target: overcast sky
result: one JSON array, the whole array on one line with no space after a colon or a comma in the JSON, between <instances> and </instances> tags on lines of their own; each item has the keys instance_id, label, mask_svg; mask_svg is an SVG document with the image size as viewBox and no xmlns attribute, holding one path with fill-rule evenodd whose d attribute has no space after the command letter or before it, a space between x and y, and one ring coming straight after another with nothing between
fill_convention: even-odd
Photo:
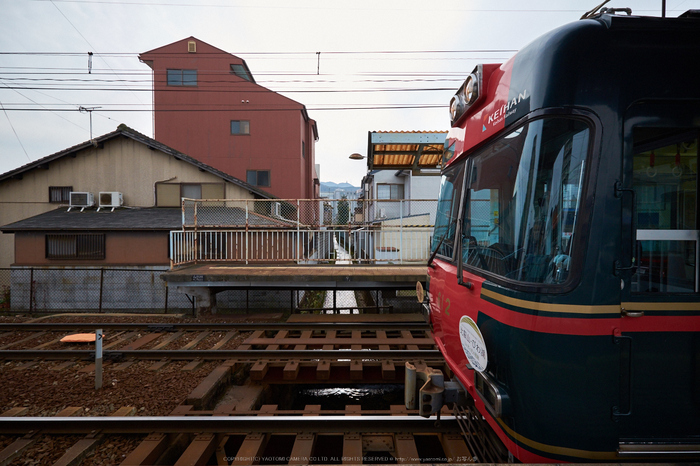
<instances>
[{"instance_id":1,"label":"overcast sky","mask_svg":"<svg viewBox=\"0 0 700 466\"><path fill-rule=\"evenodd\" d=\"M358 187L367 163L347 159L353 151L366 155L368 131L446 131L449 126L447 106L456 89L477 63L501 63L540 34L575 20L603 0L396 0L351 0L0 0L0 144L0 174L90 139L90 116L78 108L92 108L93 136L109 133L122 123L152 137L151 69L138 60L137 54L192 36L244 59L259 84L304 104L317 123L320 138L316 145L316 162L321 165L321 181L348 182ZM631 7L634 14L660 16L662 0L612 0L606 7ZM667 0L667 16L676 16L689 9L700 9L700 0ZM93 52L92 73L88 75L88 52Z\"/></svg>"}]
</instances>

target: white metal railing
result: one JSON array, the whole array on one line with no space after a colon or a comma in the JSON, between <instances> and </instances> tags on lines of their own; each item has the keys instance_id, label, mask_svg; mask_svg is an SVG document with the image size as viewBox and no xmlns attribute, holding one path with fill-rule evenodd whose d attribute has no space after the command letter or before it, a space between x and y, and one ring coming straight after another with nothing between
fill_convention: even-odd
<instances>
[{"instance_id":1,"label":"white metal railing","mask_svg":"<svg viewBox=\"0 0 700 466\"><path fill-rule=\"evenodd\" d=\"M247 230L243 229L225 230L170 231L170 254L172 266L203 262L271 263L292 262L299 264L331 263L337 258L336 250L341 248L349 253L351 263L363 262L385 264L425 263L429 256L431 239L433 230L431 226L368 227L334 230L321 228L311 229L296 228Z\"/></svg>"},{"instance_id":2,"label":"white metal railing","mask_svg":"<svg viewBox=\"0 0 700 466\"><path fill-rule=\"evenodd\" d=\"M248 263L268 263L291 262L302 264L330 263L336 259L336 248L343 248L343 257L350 256L350 262L386 263L397 264L426 262L429 256L430 244L437 205L437 200L402 200L332 199L297 200L205 199L182 199L182 230L170 233L170 257L172 266L208 261Z\"/></svg>"}]
</instances>

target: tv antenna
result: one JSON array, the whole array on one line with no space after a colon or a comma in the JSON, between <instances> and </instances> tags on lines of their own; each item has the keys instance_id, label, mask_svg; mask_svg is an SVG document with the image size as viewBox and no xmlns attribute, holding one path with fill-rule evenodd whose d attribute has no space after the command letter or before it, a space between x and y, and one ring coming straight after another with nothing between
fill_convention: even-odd
<instances>
[{"instance_id":1,"label":"tv antenna","mask_svg":"<svg viewBox=\"0 0 700 466\"><path fill-rule=\"evenodd\" d=\"M90 141L94 140L93 139L92 115L92 110L102 108L98 106L94 107L87 107L79 106L78 110L79 110L80 113L85 113L85 112L89 114L90 126Z\"/></svg>"}]
</instances>

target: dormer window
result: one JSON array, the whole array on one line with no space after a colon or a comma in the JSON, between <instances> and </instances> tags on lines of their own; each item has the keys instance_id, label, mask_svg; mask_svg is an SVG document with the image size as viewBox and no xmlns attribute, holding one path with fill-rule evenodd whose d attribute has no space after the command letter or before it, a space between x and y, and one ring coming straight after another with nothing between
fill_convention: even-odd
<instances>
[{"instance_id":1,"label":"dormer window","mask_svg":"<svg viewBox=\"0 0 700 466\"><path fill-rule=\"evenodd\" d=\"M231 73L232 73L241 78L251 82L254 82L251 75L248 70L246 66L242 64L230 64L231 69Z\"/></svg>"}]
</instances>

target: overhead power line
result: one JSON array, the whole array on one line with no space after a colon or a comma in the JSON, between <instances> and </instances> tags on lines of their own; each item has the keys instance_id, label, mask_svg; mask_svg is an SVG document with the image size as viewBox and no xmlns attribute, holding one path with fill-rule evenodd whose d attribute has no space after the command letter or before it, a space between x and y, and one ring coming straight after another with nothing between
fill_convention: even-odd
<instances>
[{"instance_id":1,"label":"overhead power line","mask_svg":"<svg viewBox=\"0 0 700 466\"><path fill-rule=\"evenodd\" d=\"M373 110L412 109L419 108L447 108L448 104L388 104L384 105L368 104L364 106L356 104L352 106L318 107L305 107L307 111L320 111ZM250 112L281 111L301 111L300 107L274 107L252 108L248 105L244 107L236 107L214 108L209 107L188 109L186 108L164 109L158 109L157 112L233 112L239 111ZM78 108L33 108L19 107L17 108L7 108L6 111L41 112L78 112ZM150 108L137 109L129 108L105 108L102 112L153 112L154 110Z\"/></svg>"},{"instance_id":2,"label":"overhead power line","mask_svg":"<svg viewBox=\"0 0 700 466\"><path fill-rule=\"evenodd\" d=\"M60 9L54 2L54 0L49 0L52 4L66 20L76 31L90 47L91 49L95 49L89 41L85 37L80 31L70 20ZM105 63L115 75L119 76L110 66L105 60ZM90 58L90 63L89 67L91 68L92 62L91 61L93 52L89 52ZM138 95L134 94L137 99L138 99ZM91 69L89 70L91 73Z\"/></svg>"},{"instance_id":3,"label":"overhead power line","mask_svg":"<svg viewBox=\"0 0 700 466\"><path fill-rule=\"evenodd\" d=\"M323 51L319 52L303 51L269 52L236 52L230 54L236 56L242 55L249 56L269 56L304 55L315 56L319 53L325 55L394 55L417 54L455 54L478 53L514 53L518 51L517 49L467 49L463 50L407 50L359 51ZM0 55L39 56L85 56L85 52L70 52L36 51L32 52L22 51L6 51L0 53ZM94 56L113 57L136 57L146 52L94 52ZM155 52L150 54L158 58L185 56L191 56L191 54L183 52ZM223 52L197 52L197 56L221 56Z\"/></svg>"},{"instance_id":4,"label":"overhead power line","mask_svg":"<svg viewBox=\"0 0 700 466\"><path fill-rule=\"evenodd\" d=\"M445 87L441 88L395 88L373 89L301 89L275 90L276 93L364 93L387 92L423 92L446 91L455 91L456 87ZM152 92L153 88L138 88L130 87L126 88L110 87L106 88L90 87L37 87L9 86L5 85L7 89L36 90L69 91L93 91L116 92ZM266 94L272 91L266 89L254 90L239 90L205 89L199 88L196 93L201 94L211 93L222 94ZM178 92L178 89L158 89L158 92Z\"/></svg>"},{"instance_id":5,"label":"overhead power line","mask_svg":"<svg viewBox=\"0 0 700 466\"><path fill-rule=\"evenodd\" d=\"M0 101L0 109L2 109L15 136L27 158L30 162L32 161L27 152L9 116L2 103Z\"/></svg>"},{"instance_id":6,"label":"overhead power line","mask_svg":"<svg viewBox=\"0 0 700 466\"><path fill-rule=\"evenodd\" d=\"M301 6L292 2L282 6L278 5L268 6L253 2L247 4L217 3L176 3L166 0L161 1L151 0L135 0L131 1L119 0L31 0L38 2L52 1L66 3L111 5L120 6L159 6L189 8L211 8L234 9L264 9L317 10L338 10L347 11L351 10L362 11L416 11L416 9L408 7L398 8L393 6L384 8L374 5L370 8L343 5L342 7L335 7L328 4L321 6ZM450 12L457 12L461 11L477 13L533 13L537 14L546 13L583 13L582 9L578 8L571 9L555 8L533 9L526 9L478 8L450 8ZM646 9L644 10L634 10L641 12L658 12L658 9Z\"/></svg>"}]
</instances>

